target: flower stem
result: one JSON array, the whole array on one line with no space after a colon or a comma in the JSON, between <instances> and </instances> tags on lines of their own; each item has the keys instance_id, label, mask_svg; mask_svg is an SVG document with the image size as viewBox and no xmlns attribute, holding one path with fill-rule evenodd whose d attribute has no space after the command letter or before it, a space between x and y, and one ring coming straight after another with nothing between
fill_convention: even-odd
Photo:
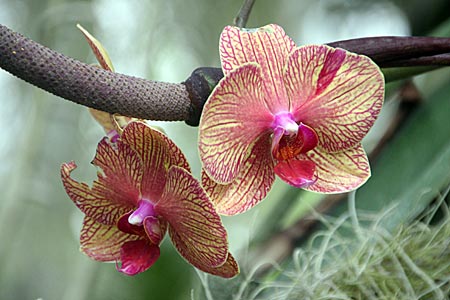
<instances>
[{"instance_id":1,"label":"flower stem","mask_svg":"<svg viewBox=\"0 0 450 300\"><path fill-rule=\"evenodd\" d=\"M255 0L244 0L244 1L237 15L234 20L234 25L242 28L246 26L247 22L253 6Z\"/></svg>"}]
</instances>

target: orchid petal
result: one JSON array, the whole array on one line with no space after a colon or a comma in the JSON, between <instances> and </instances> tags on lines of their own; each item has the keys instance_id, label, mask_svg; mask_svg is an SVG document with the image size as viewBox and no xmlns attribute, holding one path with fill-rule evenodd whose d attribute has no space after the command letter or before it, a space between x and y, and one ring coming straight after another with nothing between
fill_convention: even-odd
<instances>
[{"instance_id":1,"label":"orchid petal","mask_svg":"<svg viewBox=\"0 0 450 300\"><path fill-rule=\"evenodd\" d=\"M116 131L120 135L122 132L124 127L129 123L138 119L119 115L115 114L114 115L109 113L91 108L88 109L92 116L103 128L106 134L108 134L112 131Z\"/></svg>"},{"instance_id":2,"label":"orchid petal","mask_svg":"<svg viewBox=\"0 0 450 300\"><path fill-rule=\"evenodd\" d=\"M210 274L218 276L225 278L231 278L239 274L239 267L236 261L233 256L229 252L228 255L226 262L222 265L217 267L211 267L203 266L199 269Z\"/></svg>"},{"instance_id":3,"label":"orchid petal","mask_svg":"<svg viewBox=\"0 0 450 300\"><path fill-rule=\"evenodd\" d=\"M294 114L296 121L305 123L316 131L321 147L330 152L335 152L356 146L371 128L381 109L384 95L384 78L378 66L365 56L359 55L340 49L335 49L324 45L319 46L308 46L298 47L289 57L284 76L285 83L291 103L291 110Z\"/></svg>"},{"instance_id":4,"label":"orchid petal","mask_svg":"<svg viewBox=\"0 0 450 300\"><path fill-rule=\"evenodd\" d=\"M97 222L93 219L86 216L84 219L80 237L80 250L90 257L96 260L105 262L116 261L120 259L120 251L121 247L124 243L136 240L140 238L139 236L127 234L121 231L114 225L105 225Z\"/></svg>"},{"instance_id":5,"label":"orchid petal","mask_svg":"<svg viewBox=\"0 0 450 300\"><path fill-rule=\"evenodd\" d=\"M141 176L139 169L139 162L131 150L126 146L121 150L117 152L108 145L104 138L99 144L96 157L93 162L103 168L104 176L99 173L99 181L94 181L92 189L87 184L78 182L71 178L70 174L76 167L75 162L66 163L61 166L61 175L63 184L67 193L76 206L84 213L88 216L105 225L114 225L120 216L129 211L133 208L138 199L139 191L137 184Z\"/></svg>"},{"instance_id":6,"label":"orchid petal","mask_svg":"<svg viewBox=\"0 0 450 300\"><path fill-rule=\"evenodd\" d=\"M218 213L222 215L233 215L245 212L257 204L266 197L273 183L275 178L273 170L273 162L270 151L270 141L269 136L262 136L252 149L250 154L243 162L243 166L234 181L228 184L220 184L209 178L207 174L202 169L202 185L209 196L214 203Z\"/></svg>"},{"instance_id":7,"label":"orchid petal","mask_svg":"<svg viewBox=\"0 0 450 300\"><path fill-rule=\"evenodd\" d=\"M159 245L164 237L166 233L167 229L168 226L167 221L163 220L160 218L149 216L144 219L143 227L144 227L147 236L152 243L156 245Z\"/></svg>"},{"instance_id":8,"label":"orchid petal","mask_svg":"<svg viewBox=\"0 0 450 300\"><path fill-rule=\"evenodd\" d=\"M113 120L113 116L109 113L91 108L89 108L89 111L94 119L102 126L106 134L107 133L108 133L112 131L112 130L116 130L116 127Z\"/></svg>"},{"instance_id":9,"label":"orchid petal","mask_svg":"<svg viewBox=\"0 0 450 300\"><path fill-rule=\"evenodd\" d=\"M140 182L143 176L142 169L142 165L140 158L130 146L120 141L113 145L109 142L108 138L104 138L98 145L96 155L91 163L98 167L102 170L103 174L99 173L99 183L106 187L110 194L111 200L120 203L128 204L134 206L136 205L139 198Z\"/></svg>"},{"instance_id":10,"label":"orchid petal","mask_svg":"<svg viewBox=\"0 0 450 300\"><path fill-rule=\"evenodd\" d=\"M286 90L283 85L283 77L282 72L288 55L295 46L295 43L289 38L281 27L275 24L271 24L257 29L245 29L229 26L225 27L220 38L220 53L223 71L226 76L234 69L248 62L255 62L261 66L262 74L265 83L265 90L267 97L270 101L268 104L271 111L288 110L288 100Z\"/></svg>"},{"instance_id":11,"label":"orchid petal","mask_svg":"<svg viewBox=\"0 0 450 300\"><path fill-rule=\"evenodd\" d=\"M252 145L263 132L269 130L273 117L265 105L261 87L262 81L260 75L260 67L254 64L247 64L232 71L216 86L205 105L199 127L199 152L204 167L209 176L220 183L229 183L237 176L240 166L247 156Z\"/></svg>"},{"instance_id":12,"label":"orchid petal","mask_svg":"<svg viewBox=\"0 0 450 300\"><path fill-rule=\"evenodd\" d=\"M216 212L213 205L197 180L192 177L192 175L185 170L176 166L172 166L169 170L167 183L160 201L155 204L155 211L169 223L169 233L174 245L182 256L191 264L200 269L203 267L216 267L221 265L226 261L228 253L227 234L223 226L220 218Z\"/></svg>"},{"instance_id":13,"label":"orchid petal","mask_svg":"<svg viewBox=\"0 0 450 300\"><path fill-rule=\"evenodd\" d=\"M275 173L284 181L293 186L299 188L303 188L307 187L315 182L314 176L316 167L315 163L309 160L290 159L290 160L281 161L276 164L274 168Z\"/></svg>"},{"instance_id":14,"label":"orchid petal","mask_svg":"<svg viewBox=\"0 0 450 300\"><path fill-rule=\"evenodd\" d=\"M169 162L170 166L175 165L183 168L190 171L190 167L188 162L185 156L175 143L162 132L161 133L162 129L157 130L156 128L153 128L142 122L134 121L126 126L130 128L123 134L122 139L126 142L132 146L132 148L140 154L145 152L152 144L139 143L138 141L143 139L147 139L149 138L157 141L157 143L165 144L169 150Z\"/></svg>"},{"instance_id":15,"label":"orchid petal","mask_svg":"<svg viewBox=\"0 0 450 300\"><path fill-rule=\"evenodd\" d=\"M356 147L339 152L329 153L317 147L305 154L307 157L316 164L316 182L305 189L312 191L323 193L341 193L353 190L365 183L370 176L370 166L365 152L361 145L357 145Z\"/></svg>"},{"instance_id":16,"label":"orchid petal","mask_svg":"<svg viewBox=\"0 0 450 300\"><path fill-rule=\"evenodd\" d=\"M160 250L158 246L150 243L146 240L138 240L134 241L131 241L124 244L121 249L120 262L121 260L121 267L117 266L118 271L131 276L145 271L149 268L156 262L160 255Z\"/></svg>"},{"instance_id":17,"label":"orchid petal","mask_svg":"<svg viewBox=\"0 0 450 300\"><path fill-rule=\"evenodd\" d=\"M89 44L92 50L98 61L103 69L111 71L114 71L113 65L107 52L100 42L95 38L85 29L79 24L77 24L77 28L82 32Z\"/></svg>"},{"instance_id":18,"label":"orchid petal","mask_svg":"<svg viewBox=\"0 0 450 300\"><path fill-rule=\"evenodd\" d=\"M142 197L155 201L159 198L165 185L167 170L171 165L177 165L185 168L189 168L187 160L175 144L168 139L165 135L141 122L131 122L124 130L122 134L122 141L130 146L140 157L142 162L143 168L142 184L141 189Z\"/></svg>"},{"instance_id":19,"label":"orchid petal","mask_svg":"<svg viewBox=\"0 0 450 300\"><path fill-rule=\"evenodd\" d=\"M302 123L299 124L298 132L298 136L302 141L302 153L305 153L313 149L317 146L318 142L318 139L317 135L314 130L310 127Z\"/></svg>"}]
</instances>

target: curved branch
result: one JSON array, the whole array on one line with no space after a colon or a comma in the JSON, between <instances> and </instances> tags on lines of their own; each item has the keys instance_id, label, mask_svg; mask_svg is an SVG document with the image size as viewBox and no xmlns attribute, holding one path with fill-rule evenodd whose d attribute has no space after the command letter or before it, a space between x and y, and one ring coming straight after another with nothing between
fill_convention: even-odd
<instances>
[{"instance_id":1,"label":"curved branch","mask_svg":"<svg viewBox=\"0 0 450 300\"><path fill-rule=\"evenodd\" d=\"M191 102L185 85L147 80L122 74L109 72L94 66L83 63L52 50L33 41L9 29L5 26L0 25L0 67L20 78L36 86L56 95L79 104L111 113L118 113L123 115L146 119L173 121L188 120L192 111Z\"/></svg>"},{"instance_id":2,"label":"curved branch","mask_svg":"<svg viewBox=\"0 0 450 300\"><path fill-rule=\"evenodd\" d=\"M220 68L197 68L186 81L180 84L153 81L111 72L83 63L52 50L33 41L15 32L0 24L0 67L22 79L53 94L82 105L104 111L144 119L170 121L184 121L189 125L197 127L203 106L212 90L224 75ZM450 66L450 38L418 37L373 37L333 42L328 45L345 49L360 54L368 56L381 67L416 66Z\"/></svg>"},{"instance_id":3,"label":"curved branch","mask_svg":"<svg viewBox=\"0 0 450 300\"><path fill-rule=\"evenodd\" d=\"M329 46L342 48L352 52L365 55L369 57L381 67L392 67L403 66L404 61L412 58L417 59L440 54L450 53L450 38L436 37L384 36L372 37L345 40L328 43ZM448 61L446 64L441 63L436 65L448 65ZM403 61L398 65L396 61ZM412 64L408 66L416 66Z\"/></svg>"},{"instance_id":4,"label":"curved branch","mask_svg":"<svg viewBox=\"0 0 450 300\"><path fill-rule=\"evenodd\" d=\"M246 26L248 19L254 4L255 0L244 0L244 1L237 15L234 20L234 25L242 28Z\"/></svg>"}]
</instances>

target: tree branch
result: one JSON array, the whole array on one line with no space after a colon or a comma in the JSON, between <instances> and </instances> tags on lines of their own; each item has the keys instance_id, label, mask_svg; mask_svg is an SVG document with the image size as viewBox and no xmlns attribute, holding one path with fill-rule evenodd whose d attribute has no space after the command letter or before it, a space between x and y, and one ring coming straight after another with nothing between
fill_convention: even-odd
<instances>
[{"instance_id":1,"label":"tree branch","mask_svg":"<svg viewBox=\"0 0 450 300\"><path fill-rule=\"evenodd\" d=\"M368 56L381 67L395 67L404 66L403 61L414 58L419 59L441 54L450 54L450 38L432 37L409 37L387 36L371 37L338 41L326 44L333 47L339 47L349 51ZM412 64L408 66L416 66Z\"/></svg>"},{"instance_id":2,"label":"tree branch","mask_svg":"<svg viewBox=\"0 0 450 300\"><path fill-rule=\"evenodd\" d=\"M237 15L234 20L234 25L241 28L244 28L246 25L250 14L255 1L256 0L244 0L244 1Z\"/></svg>"},{"instance_id":3,"label":"tree branch","mask_svg":"<svg viewBox=\"0 0 450 300\"><path fill-rule=\"evenodd\" d=\"M38 87L63 98L82 105L111 113L151 120L174 121L185 121L188 125L197 126L199 121L203 106L212 90L223 76L221 69L204 67L196 69L185 82L179 84L153 81L117 73L113 73L81 62L52 50L31 40L15 32L0 24L0 67L14 75ZM416 66L435 66L450 65L450 38L418 37L375 37L333 42L327 45L344 49L368 56L381 67Z\"/></svg>"},{"instance_id":4,"label":"tree branch","mask_svg":"<svg viewBox=\"0 0 450 300\"><path fill-rule=\"evenodd\" d=\"M190 113L190 100L185 85L152 81L107 71L94 66L83 63L52 50L33 41L11 30L0 24L0 67L20 78L51 93L79 104L111 113L117 113L124 115L147 119L170 121L188 120Z\"/></svg>"}]
</instances>

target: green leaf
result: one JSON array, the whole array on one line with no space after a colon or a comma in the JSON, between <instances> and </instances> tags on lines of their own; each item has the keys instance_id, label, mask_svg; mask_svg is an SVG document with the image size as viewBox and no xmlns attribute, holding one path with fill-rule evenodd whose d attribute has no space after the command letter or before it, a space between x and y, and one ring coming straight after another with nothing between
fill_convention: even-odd
<instances>
[{"instance_id":1,"label":"green leaf","mask_svg":"<svg viewBox=\"0 0 450 300\"><path fill-rule=\"evenodd\" d=\"M392 229L396 226L410 220L418 215L444 188L450 184L450 86L447 86L431 96L429 101L420 108L415 113L398 133L396 138L386 147L374 165L372 178L356 193L356 203L357 209L380 211L394 205L395 207L382 224L388 229Z\"/></svg>"},{"instance_id":2,"label":"green leaf","mask_svg":"<svg viewBox=\"0 0 450 300\"><path fill-rule=\"evenodd\" d=\"M413 67L406 67L386 68L382 68L381 70L385 78L385 82L388 83L395 81L409 78L414 76L438 69L443 67L435 66L417 66Z\"/></svg>"}]
</instances>

